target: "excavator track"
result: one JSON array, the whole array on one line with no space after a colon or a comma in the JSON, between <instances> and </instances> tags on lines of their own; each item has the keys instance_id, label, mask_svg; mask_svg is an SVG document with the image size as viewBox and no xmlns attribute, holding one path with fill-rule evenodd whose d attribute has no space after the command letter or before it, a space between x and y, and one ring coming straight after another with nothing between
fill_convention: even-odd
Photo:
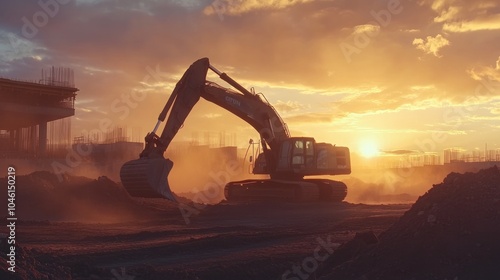
<instances>
[{"instance_id":1,"label":"excavator track","mask_svg":"<svg viewBox=\"0 0 500 280\"><path fill-rule=\"evenodd\" d=\"M347 195L347 187L345 183L339 181L324 179L305 179L306 182L315 183L318 187L320 196L319 201L342 202Z\"/></svg>"},{"instance_id":2,"label":"excavator track","mask_svg":"<svg viewBox=\"0 0 500 280\"><path fill-rule=\"evenodd\" d=\"M291 181L267 179L265 180L246 180L227 183L225 189L225 196L228 201L233 202L266 201L308 202L328 201L335 202L341 202L347 196L347 186L342 182L324 179L307 179L300 181Z\"/></svg>"}]
</instances>

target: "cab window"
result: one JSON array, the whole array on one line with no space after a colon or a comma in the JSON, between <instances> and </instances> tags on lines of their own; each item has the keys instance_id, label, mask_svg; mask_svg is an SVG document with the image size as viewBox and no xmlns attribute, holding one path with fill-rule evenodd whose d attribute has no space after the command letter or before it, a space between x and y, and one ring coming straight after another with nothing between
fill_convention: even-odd
<instances>
[{"instance_id":1,"label":"cab window","mask_svg":"<svg viewBox=\"0 0 500 280\"><path fill-rule=\"evenodd\" d=\"M294 150L294 155L299 155L303 154L304 148L303 142L301 141L295 141Z\"/></svg>"},{"instance_id":2,"label":"cab window","mask_svg":"<svg viewBox=\"0 0 500 280\"><path fill-rule=\"evenodd\" d=\"M295 167L302 166L304 163L304 142L300 140L296 141L295 141L294 145L292 161L292 165L297 166Z\"/></svg>"},{"instance_id":3,"label":"cab window","mask_svg":"<svg viewBox=\"0 0 500 280\"><path fill-rule=\"evenodd\" d=\"M306 141L306 155L308 156L312 156L314 155L313 142L311 141Z\"/></svg>"}]
</instances>

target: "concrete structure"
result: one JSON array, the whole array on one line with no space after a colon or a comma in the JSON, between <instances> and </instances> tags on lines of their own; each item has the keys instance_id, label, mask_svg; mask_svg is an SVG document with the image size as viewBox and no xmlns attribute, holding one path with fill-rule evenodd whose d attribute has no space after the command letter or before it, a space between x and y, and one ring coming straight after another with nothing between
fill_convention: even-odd
<instances>
[{"instance_id":1,"label":"concrete structure","mask_svg":"<svg viewBox=\"0 0 500 280\"><path fill-rule=\"evenodd\" d=\"M48 142L55 144L70 141L70 125L57 126L59 131L52 131L50 136L48 130L48 123L75 115L74 104L77 90L73 83L73 73L71 69L61 68L52 68L42 72L42 79L37 82L27 82L0 78L0 155L14 156L19 155L29 157L35 156L42 157L46 155Z\"/></svg>"}]
</instances>

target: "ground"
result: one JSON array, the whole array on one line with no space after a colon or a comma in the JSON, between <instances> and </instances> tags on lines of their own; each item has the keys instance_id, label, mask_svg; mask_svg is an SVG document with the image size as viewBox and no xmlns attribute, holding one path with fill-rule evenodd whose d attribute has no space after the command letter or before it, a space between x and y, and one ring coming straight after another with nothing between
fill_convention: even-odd
<instances>
[{"instance_id":1,"label":"ground","mask_svg":"<svg viewBox=\"0 0 500 280\"><path fill-rule=\"evenodd\" d=\"M343 243L351 239L357 231L372 230L378 234L394 223L409 206L405 205L376 206L326 203L317 205L248 205L244 206L224 205L208 207L192 218L189 226L178 222L183 219L179 210L177 222L173 225L170 218L142 219L134 222L106 224L73 222L26 222L19 226L18 237L24 247L30 249L36 259L69 267L73 278L82 279L113 279L113 272L122 274L121 269L137 279L281 279L282 275L295 264L301 265L305 257L313 256L315 248L319 246L318 238L338 244ZM330 254L324 248L322 254Z\"/></svg>"},{"instance_id":2,"label":"ground","mask_svg":"<svg viewBox=\"0 0 500 280\"><path fill-rule=\"evenodd\" d=\"M305 258L314 257L315 249L323 243L328 243L320 250L321 260L316 262L318 267L338 245L351 239L356 232L370 230L377 234L389 228L411 205L373 205L323 202L315 204L281 203L257 203L235 204L223 203L205 206L195 205L186 200L180 206L162 199L133 199L124 194L121 186L106 178L95 180L80 177L66 178L62 182L49 173L39 172L18 178L18 186L26 185L30 187L18 187L18 212L21 216L16 228L16 239L24 256L16 262L20 273L13 275L20 279L54 279L58 278L93 279L294 279L293 265L301 266ZM310 273L302 268L299 273L314 274L316 270Z\"/></svg>"},{"instance_id":3,"label":"ground","mask_svg":"<svg viewBox=\"0 0 500 280\"><path fill-rule=\"evenodd\" d=\"M133 199L125 193L122 186L104 177L93 179L78 177L56 178L53 174L41 172L19 177L16 195L18 219L16 226L16 273L7 272L7 251L2 244L0 279L262 279L461 279L499 279L500 242L497 237L500 230L500 172L496 166L476 173L450 174L412 204L379 204L375 205L346 203L256 203L234 204L224 202L214 205L197 205L184 198L177 204L159 199Z\"/></svg>"}]
</instances>

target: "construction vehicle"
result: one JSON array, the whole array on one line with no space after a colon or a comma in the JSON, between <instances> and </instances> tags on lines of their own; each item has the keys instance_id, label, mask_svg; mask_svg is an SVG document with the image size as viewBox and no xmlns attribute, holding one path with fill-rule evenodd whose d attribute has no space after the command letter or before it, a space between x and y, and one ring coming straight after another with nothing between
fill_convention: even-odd
<instances>
[{"instance_id":1,"label":"construction vehicle","mask_svg":"<svg viewBox=\"0 0 500 280\"><path fill-rule=\"evenodd\" d=\"M325 143L316 143L312 137L291 137L286 125L276 111L262 94L257 94L244 88L225 73L221 72L210 64L208 58L202 58L193 63L178 82L159 116L155 127L145 138L145 147L139 159L126 162L120 170L122 184L131 196L152 198L161 197L176 201L175 195L171 192L167 177L173 166L173 161L164 158L164 153L194 106L201 97L227 110L242 119L259 132L262 151L254 161L253 174L268 174L270 179L252 179L227 183L224 189L225 198L229 201L275 200L294 201L342 201L348 192L345 183L328 179L304 178L305 176L351 174L349 148ZM215 83L205 80L209 68L236 90L225 88ZM155 133L168 114L170 112L160 137Z\"/></svg>"}]
</instances>

